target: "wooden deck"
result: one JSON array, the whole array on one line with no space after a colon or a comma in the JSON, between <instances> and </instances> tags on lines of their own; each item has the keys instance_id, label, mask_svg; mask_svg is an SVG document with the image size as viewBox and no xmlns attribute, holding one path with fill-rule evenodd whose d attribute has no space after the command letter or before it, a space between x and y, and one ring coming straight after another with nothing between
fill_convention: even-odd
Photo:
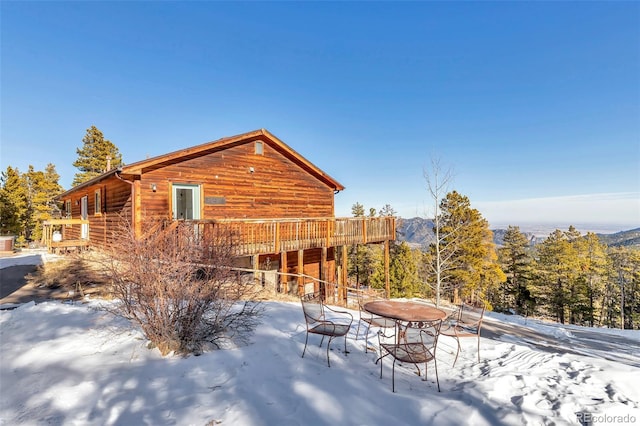
<instances>
[{"instance_id":1,"label":"wooden deck","mask_svg":"<svg viewBox=\"0 0 640 426\"><path fill-rule=\"evenodd\" d=\"M230 232L237 236L239 242L237 250L239 256L279 253L314 248L325 248L356 244L379 243L386 241L395 240L395 217L354 217L351 218L265 219L194 221L200 235L206 235L217 228Z\"/></svg>"},{"instance_id":2,"label":"wooden deck","mask_svg":"<svg viewBox=\"0 0 640 426\"><path fill-rule=\"evenodd\" d=\"M72 250L82 250L88 248L90 245L90 239L75 239L65 238L65 227L80 227L83 225L89 226L89 220L71 219L63 218L65 219L51 219L43 222L43 231L42 242L47 248L49 252L56 252ZM55 231L61 232L62 240L60 241L54 241L53 235Z\"/></svg>"},{"instance_id":3,"label":"wooden deck","mask_svg":"<svg viewBox=\"0 0 640 426\"><path fill-rule=\"evenodd\" d=\"M356 244L379 243L395 239L395 217L353 217L351 218L313 218L291 219L260 219L204 220L189 221L194 224L196 234L206 236L213 235L215 231L229 232L236 236L238 242L236 252L238 256L248 256L279 253L306 249L335 247ZM88 247L91 243L91 239L65 239L65 227L78 227L90 223L79 219L52 219L44 222L43 242L50 251L66 247ZM53 241L53 231L61 229L63 240L58 242Z\"/></svg>"}]
</instances>

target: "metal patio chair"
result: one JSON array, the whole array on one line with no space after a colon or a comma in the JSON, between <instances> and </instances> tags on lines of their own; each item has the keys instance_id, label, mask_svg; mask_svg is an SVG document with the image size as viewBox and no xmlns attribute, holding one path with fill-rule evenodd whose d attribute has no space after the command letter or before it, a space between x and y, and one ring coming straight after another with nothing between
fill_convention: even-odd
<instances>
[{"instance_id":1,"label":"metal patio chair","mask_svg":"<svg viewBox=\"0 0 640 426\"><path fill-rule=\"evenodd\" d=\"M306 331L305 346L302 355L303 359L308 342L309 334L317 334L322 336L320 343L320 348L326 335L329 337L327 345L327 359L328 365L330 368L330 361L329 354L331 341L336 337L344 336L345 340L345 355L348 353L346 345L346 338L353 320L353 316L350 312L336 310L329 307L324 304L321 293L317 292L307 294L301 297L301 301L306 324ZM326 317L329 312L330 318ZM337 314L341 315L338 318Z\"/></svg>"},{"instance_id":2,"label":"metal patio chair","mask_svg":"<svg viewBox=\"0 0 640 426\"><path fill-rule=\"evenodd\" d=\"M461 349L460 339L467 338L477 338L477 355L478 363L480 360L480 334L485 308L484 303L479 307L464 303L446 319L440 331L441 334L455 338L457 343L457 348L456 355L453 365L454 367L456 363Z\"/></svg>"},{"instance_id":3,"label":"metal patio chair","mask_svg":"<svg viewBox=\"0 0 640 426\"><path fill-rule=\"evenodd\" d=\"M365 339L365 352L367 352L369 348L368 343L369 332L372 326L373 327L378 329L378 347L380 346L381 338L390 338L395 337L395 333L396 321L392 319L372 314L364 309L364 305L368 302L381 299L373 294L358 291L357 295L359 312L359 316L360 316L356 333L356 340L358 339L361 323L364 329L366 326Z\"/></svg>"},{"instance_id":4,"label":"metal patio chair","mask_svg":"<svg viewBox=\"0 0 640 426\"><path fill-rule=\"evenodd\" d=\"M392 392L395 392L395 367L398 362L405 364L414 364L418 370L418 375L421 375L419 364L425 363L425 381L427 378L428 363L433 361L436 375L436 380L439 393L440 390L437 367L436 351L438 338L442 320L435 320L433 321L414 321L399 324L399 337L397 343L384 343L380 346L386 353L394 358L392 369ZM382 378L382 356L380 359L380 378Z\"/></svg>"}]
</instances>

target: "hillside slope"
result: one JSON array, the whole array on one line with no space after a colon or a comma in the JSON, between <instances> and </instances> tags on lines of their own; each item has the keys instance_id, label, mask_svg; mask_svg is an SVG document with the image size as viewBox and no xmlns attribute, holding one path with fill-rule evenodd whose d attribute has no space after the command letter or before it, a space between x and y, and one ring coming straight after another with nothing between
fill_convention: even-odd
<instances>
[{"instance_id":1,"label":"hillside slope","mask_svg":"<svg viewBox=\"0 0 640 426\"><path fill-rule=\"evenodd\" d=\"M418 217L408 219L400 218L399 221L397 237L398 241L405 241L412 247L426 247L435 241L433 230L434 224L432 220ZM640 248L640 228L635 228L630 230L609 234L596 234L601 242L611 247L617 247L619 246ZM507 229L493 229L494 239L494 243L498 246L503 245L503 239ZM532 246L541 243L544 239L530 232L523 232Z\"/></svg>"}]
</instances>

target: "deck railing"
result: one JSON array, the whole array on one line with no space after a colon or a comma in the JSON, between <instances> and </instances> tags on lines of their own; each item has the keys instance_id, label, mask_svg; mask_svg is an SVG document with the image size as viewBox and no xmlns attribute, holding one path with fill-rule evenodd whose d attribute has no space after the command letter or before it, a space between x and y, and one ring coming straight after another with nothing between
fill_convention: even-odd
<instances>
[{"instance_id":1,"label":"deck railing","mask_svg":"<svg viewBox=\"0 0 640 426\"><path fill-rule=\"evenodd\" d=\"M81 249L89 246L89 220L62 218L60 219L51 219L43 221L43 233L41 243L45 245L50 252L60 249ZM78 238L72 239L67 236L70 235L82 236L82 227L85 227L85 232L88 238Z\"/></svg>"},{"instance_id":2,"label":"deck railing","mask_svg":"<svg viewBox=\"0 0 640 426\"><path fill-rule=\"evenodd\" d=\"M346 245L382 242L395 239L395 217L355 217L353 218L315 218L293 219L256 219L206 220L194 221L200 235L210 234L214 229L232 233L238 241L237 247L238 255L250 255L278 253L313 248L332 247Z\"/></svg>"},{"instance_id":3,"label":"deck railing","mask_svg":"<svg viewBox=\"0 0 640 426\"><path fill-rule=\"evenodd\" d=\"M221 231L234 236L237 256L242 256L277 253L307 249L369 243L377 243L395 239L395 217L354 217L352 218L317 218L283 219L234 219L189 221L194 224L196 233L202 236L215 235L215 231ZM54 231L66 227L89 226L89 221L77 219L52 219L44 223L43 242L49 250L56 247L73 246L86 246L90 244L90 239L79 239L69 240L67 236L61 241L56 241L53 237ZM80 235L79 227L74 234Z\"/></svg>"}]
</instances>

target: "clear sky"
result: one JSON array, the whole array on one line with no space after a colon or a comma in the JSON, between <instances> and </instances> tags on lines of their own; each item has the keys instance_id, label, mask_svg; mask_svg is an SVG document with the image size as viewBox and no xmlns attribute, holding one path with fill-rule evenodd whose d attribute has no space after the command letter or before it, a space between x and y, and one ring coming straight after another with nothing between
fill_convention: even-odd
<instances>
[{"instance_id":1,"label":"clear sky","mask_svg":"<svg viewBox=\"0 0 640 426\"><path fill-rule=\"evenodd\" d=\"M120 150L126 163L264 127L347 187L336 196L336 216L350 216L354 202L378 209L389 203L402 217L429 216L431 203L424 178L434 157L455 173L451 188L465 195L493 226L534 222L612 224L623 229L640 225L640 2L23 2L1 1L0 166L43 169L47 163L54 163L67 190L77 170L72 165L87 128L95 124Z\"/></svg>"}]
</instances>

